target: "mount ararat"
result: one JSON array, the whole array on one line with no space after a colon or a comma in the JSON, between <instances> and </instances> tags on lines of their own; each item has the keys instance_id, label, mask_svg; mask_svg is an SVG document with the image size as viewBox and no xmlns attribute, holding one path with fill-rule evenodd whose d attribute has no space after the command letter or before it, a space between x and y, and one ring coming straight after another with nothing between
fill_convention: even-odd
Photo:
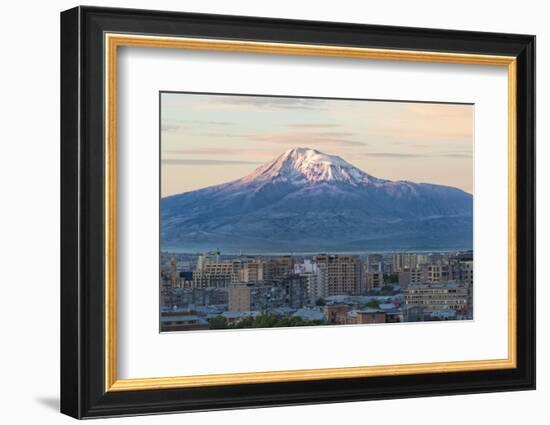
<instances>
[{"instance_id":1,"label":"mount ararat","mask_svg":"<svg viewBox=\"0 0 550 425\"><path fill-rule=\"evenodd\" d=\"M162 198L160 205L162 250L173 250L181 252L194 252L217 249L227 252L266 253L332 252L343 251L471 249L473 236L473 196L457 188L433 184L386 180L369 175L337 156L328 155L310 148L295 148L288 151L243 178L227 183Z\"/></svg>"}]
</instances>

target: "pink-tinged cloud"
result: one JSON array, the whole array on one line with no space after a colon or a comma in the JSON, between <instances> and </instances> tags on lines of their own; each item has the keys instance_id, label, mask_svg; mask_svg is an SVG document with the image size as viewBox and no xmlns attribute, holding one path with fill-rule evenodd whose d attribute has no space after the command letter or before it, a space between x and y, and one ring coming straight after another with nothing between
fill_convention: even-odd
<instances>
[{"instance_id":1,"label":"pink-tinged cloud","mask_svg":"<svg viewBox=\"0 0 550 425\"><path fill-rule=\"evenodd\" d=\"M258 110L319 110L326 109L326 104L320 99L284 97L262 96L227 95L223 96L213 96L206 102L197 104L194 108L196 110L209 110L213 109L220 110L251 109Z\"/></svg>"},{"instance_id":2,"label":"pink-tinged cloud","mask_svg":"<svg viewBox=\"0 0 550 425\"><path fill-rule=\"evenodd\" d=\"M350 132L294 132L282 132L264 133L248 134L244 135L246 138L256 142L262 142L276 144L289 147L302 146L302 145L311 146L331 146L335 148L339 147L354 146L354 147L367 145L367 143L362 141L358 141L350 138L355 134Z\"/></svg>"},{"instance_id":3,"label":"pink-tinged cloud","mask_svg":"<svg viewBox=\"0 0 550 425\"><path fill-rule=\"evenodd\" d=\"M334 128L341 127L341 125L339 124L325 124L305 123L293 123L295 124L290 124L287 126L291 128L308 129L319 129Z\"/></svg>"},{"instance_id":4,"label":"pink-tinged cloud","mask_svg":"<svg viewBox=\"0 0 550 425\"><path fill-rule=\"evenodd\" d=\"M198 155L223 156L234 156L250 158L262 157L271 158L273 155L273 150L238 149L222 147L196 147L198 148L167 150L163 151L163 156L168 155L176 155L174 156L182 155L186 156L189 155L194 156Z\"/></svg>"},{"instance_id":5,"label":"pink-tinged cloud","mask_svg":"<svg viewBox=\"0 0 550 425\"><path fill-rule=\"evenodd\" d=\"M202 166L215 165L217 166L222 165L248 165L246 164L258 165L262 162L250 161L228 160L201 159L163 159L162 162L163 165L198 165Z\"/></svg>"}]
</instances>

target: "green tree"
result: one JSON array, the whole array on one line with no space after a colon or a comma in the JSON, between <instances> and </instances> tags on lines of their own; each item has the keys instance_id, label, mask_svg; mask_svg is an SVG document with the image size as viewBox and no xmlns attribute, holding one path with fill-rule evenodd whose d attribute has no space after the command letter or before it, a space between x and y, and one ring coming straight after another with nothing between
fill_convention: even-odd
<instances>
[{"instance_id":1,"label":"green tree","mask_svg":"<svg viewBox=\"0 0 550 425\"><path fill-rule=\"evenodd\" d=\"M234 324L233 327L238 329L247 328L253 328L255 323L255 319L252 317L247 317L243 319Z\"/></svg>"},{"instance_id":2,"label":"green tree","mask_svg":"<svg viewBox=\"0 0 550 425\"><path fill-rule=\"evenodd\" d=\"M278 323L278 320L276 316L269 315L265 314L259 316L255 319L255 323L254 327L259 328L264 328L277 327Z\"/></svg>"},{"instance_id":3,"label":"green tree","mask_svg":"<svg viewBox=\"0 0 550 425\"><path fill-rule=\"evenodd\" d=\"M235 329L258 328L288 327L303 326L314 326L323 325L324 323L318 320L312 321L305 320L297 316L285 317L279 318L276 316L267 314L263 314L256 317L247 317L233 324L228 324L223 317L217 317L209 320L210 328L213 329ZM223 318L223 322L219 320Z\"/></svg>"},{"instance_id":4,"label":"green tree","mask_svg":"<svg viewBox=\"0 0 550 425\"><path fill-rule=\"evenodd\" d=\"M212 318L211 317L208 321L209 327L211 329L227 329L228 327L227 319L221 316L217 316Z\"/></svg>"}]
</instances>

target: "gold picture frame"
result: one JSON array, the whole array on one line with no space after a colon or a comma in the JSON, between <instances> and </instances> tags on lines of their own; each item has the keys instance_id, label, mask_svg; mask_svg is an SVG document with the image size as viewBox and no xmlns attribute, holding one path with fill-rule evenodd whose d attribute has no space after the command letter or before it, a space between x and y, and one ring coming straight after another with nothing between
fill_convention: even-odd
<instances>
[{"instance_id":1,"label":"gold picture frame","mask_svg":"<svg viewBox=\"0 0 550 425\"><path fill-rule=\"evenodd\" d=\"M107 172L105 192L106 215L105 252L106 273L105 278L105 313L105 348L105 391L142 390L295 381L400 375L427 373L491 370L516 367L516 276L515 272L516 220L516 163L515 159L516 139L515 127L516 107L516 58L511 56L500 56L403 50L324 46L190 38L167 37L105 33L105 70L107 83L105 89L107 126L105 135ZM508 220L509 239L508 244L509 257L508 268L508 357L504 359L356 367L225 374L169 377L165 378L117 379L116 370L116 203L116 140L117 52L119 47L138 47L180 49L250 53L352 58L360 60L386 60L495 66L506 67L508 75L508 149L509 153L508 168L509 179L508 196L509 201Z\"/></svg>"},{"instance_id":2,"label":"gold picture frame","mask_svg":"<svg viewBox=\"0 0 550 425\"><path fill-rule=\"evenodd\" d=\"M530 389L535 389L535 50L535 37L531 35L490 33L215 15L78 6L61 13L61 397L61 412L76 418L82 418L333 402ZM507 273L507 322L507 357L493 359L291 370L161 377L122 378L117 372L118 361L117 346L122 330L117 327L117 210L117 139L119 70L117 66L120 49L130 48L166 49L344 59L360 61L380 60L403 64L415 62L497 67L507 71L508 162L507 167L507 211L500 211L508 222Z\"/></svg>"}]
</instances>

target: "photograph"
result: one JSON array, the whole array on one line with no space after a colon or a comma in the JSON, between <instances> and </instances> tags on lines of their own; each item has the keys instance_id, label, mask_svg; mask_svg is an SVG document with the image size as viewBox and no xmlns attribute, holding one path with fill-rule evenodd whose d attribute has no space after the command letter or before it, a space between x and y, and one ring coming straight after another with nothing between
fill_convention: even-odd
<instances>
[{"instance_id":1,"label":"photograph","mask_svg":"<svg viewBox=\"0 0 550 425\"><path fill-rule=\"evenodd\" d=\"M473 319L474 255L473 249L474 151L474 104L378 99L357 99L163 91L159 93L160 181L160 283L160 332L400 323Z\"/></svg>"}]
</instances>

